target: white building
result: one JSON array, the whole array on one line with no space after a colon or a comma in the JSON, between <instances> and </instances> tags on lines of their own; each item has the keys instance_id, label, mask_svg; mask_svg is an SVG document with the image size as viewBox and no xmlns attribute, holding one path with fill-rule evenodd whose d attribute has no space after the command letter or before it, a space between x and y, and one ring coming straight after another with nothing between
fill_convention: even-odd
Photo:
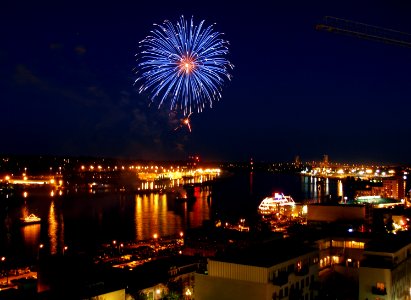
<instances>
[{"instance_id":1,"label":"white building","mask_svg":"<svg viewBox=\"0 0 411 300\"><path fill-rule=\"evenodd\" d=\"M212 299L226 300L231 299L243 300L256 299L268 300L277 299L302 299L309 300L314 299L318 292L313 289L313 283L318 281L318 250L292 241L288 238L253 247L249 250L227 254L222 257L208 260L208 275L196 274L195 281L195 300Z\"/></svg>"},{"instance_id":2,"label":"white building","mask_svg":"<svg viewBox=\"0 0 411 300\"><path fill-rule=\"evenodd\" d=\"M411 242L410 238L394 236L373 241L368 244L364 252L364 259L359 270L359 300L369 300L373 299L386 300L402 300L411 299Z\"/></svg>"}]
</instances>

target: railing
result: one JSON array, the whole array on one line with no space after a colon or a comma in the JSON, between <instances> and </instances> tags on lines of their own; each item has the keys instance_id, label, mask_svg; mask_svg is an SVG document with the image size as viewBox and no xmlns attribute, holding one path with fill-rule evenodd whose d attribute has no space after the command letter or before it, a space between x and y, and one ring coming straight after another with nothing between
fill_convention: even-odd
<instances>
[{"instance_id":1,"label":"railing","mask_svg":"<svg viewBox=\"0 0 411 300\"><path fill-rule=\"evenodd\" d=\"M309 267L307 266L303 266L302 268L298 270L297 268L295 271L295 275L298 276L306 276L309 272Z\"/></svg>"},{"instance_id":2,"label":"railing","mask_svg":"<svg viewBox=\"0 0 411 300\"><path fill-rule=\"evenodd\" d=\"M273 284L278 286L282 286L288 283L288 279L289 273L287 272L279 272L278 276L273 279L272 282Z\"/></svg>"},{"instance_id":3,"label":"railing","mask_svg":"<svg viewBox=\"0 0 411 300\"><path fill-rule=\"evenodd\" d=\"M310 290L314 290L319 291L321 288L321 283L318 281L313 281L311 282L310 283L309 288Z\"/></svg>"}]
</instances>

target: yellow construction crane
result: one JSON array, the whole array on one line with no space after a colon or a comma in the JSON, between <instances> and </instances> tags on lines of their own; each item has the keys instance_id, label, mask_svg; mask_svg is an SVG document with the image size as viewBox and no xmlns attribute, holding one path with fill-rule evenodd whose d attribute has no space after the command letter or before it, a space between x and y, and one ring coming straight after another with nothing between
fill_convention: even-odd
<instances>
[{"instance_id":1,"label":"yellow construction crane","mask_svg":"<svg viewBox=\"0 0 411 300\"><path fill-rule=\"evenodd\" d=\"M323 18L321 23L316 25L316 29L318 30L336 33L353 36L360 38L377 41L389 44L399 45L400 46L411 47L411 34L389 29L366 24L329 16Z\"/></svg>"}]
</instances>

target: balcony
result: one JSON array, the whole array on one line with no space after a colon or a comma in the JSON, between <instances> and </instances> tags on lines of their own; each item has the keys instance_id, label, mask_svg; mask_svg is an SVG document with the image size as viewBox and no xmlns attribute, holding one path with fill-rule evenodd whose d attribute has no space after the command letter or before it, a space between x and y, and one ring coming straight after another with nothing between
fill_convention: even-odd
<instances>
[{"instance_id":1,"label":"balcony","mask_svg":"<svg viewBox=\"0 0 411 300\"><path fill-rule=\"evenodd\" d=\"M387 295L387 293L385 288L381 289L382 288L377 288L376 286L372 286L372 294L377 295Z\"/></svg>"},{"instance_id":2,"label":"balcony","mask_svg":"<svg viewBox=\"0 0 411 300\"><path fill-rule=\"evenodd\" d=\"M321 288L321 283L318 281L312 281L309 286L310 291L311 290L314 290L319 291Z\"/></svg>"},{"instance_id":3,"label":"balcony","mask_svg":"<svg viewBox=\"0 0 411 300\"><path fill-rule=\"evenodd\" d=\"M272 281L273 284L278 286L282 286L288 283L288 275L290 275L286 272L280 272L277 277L275 277Z\"/></svg>"},{"instance_id":4,"label":"balcony","mask_svg":"<svg viewBox=\"0 0 411 300\"><path fill-rule=\"evenodd\" d=\"M306 276L309 272L309 266L303 266L303 267L299 269L295 269L295 275L298 276Z\"/></svg>"}]
</instances>

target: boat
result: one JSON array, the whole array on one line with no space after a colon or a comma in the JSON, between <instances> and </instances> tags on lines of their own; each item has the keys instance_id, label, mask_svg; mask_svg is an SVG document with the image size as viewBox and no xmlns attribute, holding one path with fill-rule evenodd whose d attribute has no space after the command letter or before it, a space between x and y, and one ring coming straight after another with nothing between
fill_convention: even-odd
<instances>
[{"instance_id":1,"label":"boat","mask_svg":"<svg viewBox=\"0 0 411 300\"><path fill-rule=\"evenodd\" d=\"M263 215L267 215L285 212L288 208L296 206L295 205L295 203L291 196L286 196L282 193L274 193L274 195L263 199L258 208L258 212Z\"/></svg>"},{"instance_id":2,"label":"boat","mask_svg":"<svg viewBox=\"0 0 411 300\"><path fill-rule=\"evenodd\" d=\"M39 223L41 222L41 218L37 216L34 214L30 214L30 215L24 218L20 218L21 221L23 225L30 224L34 224Z\"/></svg>"}]
</instances>

